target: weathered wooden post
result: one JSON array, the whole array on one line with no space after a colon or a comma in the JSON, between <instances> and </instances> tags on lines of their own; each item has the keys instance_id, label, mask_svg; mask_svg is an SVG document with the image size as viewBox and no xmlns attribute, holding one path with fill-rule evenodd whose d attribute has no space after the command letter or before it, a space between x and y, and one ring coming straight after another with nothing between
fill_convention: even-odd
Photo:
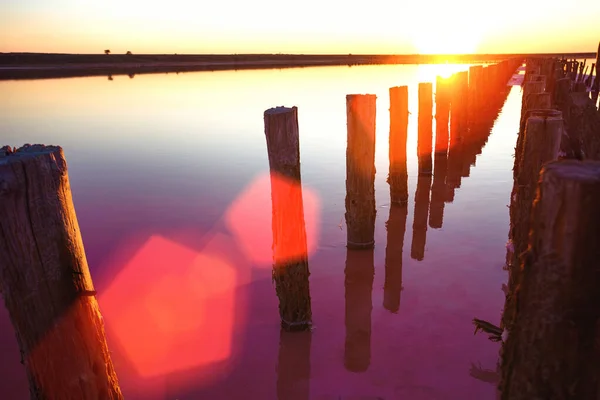
<instances>
[{"instance_id":1,"label":"weathered wooden post","mask_svg":"<svg viewBox=\"0 0 600 400\"><path fill-rule=\"evenodd\" d=\"M411 257L416 260L420 261L424 259L425 250L427 229L430 197L430 191L432 180L431 175L426 175L424 176L419 176L415 196L415 203L413 221L413 231L411 249Z\"/></svg>"},{"instance_id":2,"label":"weathered wooden post","mask_svg":"<svg viewBox=\"0 0 600 400\"><path fill-rule=\"evenodd\" d=\"M428 82L421 82L418 87L418 97L419 101L418 116L418 162L419 166L418 171L419 175L432 175L432 133L433 135L432 126L433 128L432 113L433 104L432 95L432 84Z\"/></svg>"},{"instance_id":3,"label":"weathered wooden post","mask_svg":"<svg viewBox=\"0 0 600 400\"><path fill-rule=\"evenodd\" d=\"M470 114L476 110L478 110L480 106L482 80L483 66L481 65L477 65L469 67L468 76L468 95L469 103L468 107L470 112Z\"/></svg>"},{"instance_id":4,"label":"weathered wooden post","mask_svg":"<svg viewBox=\"0 0 600 400\"><path fill-rule=\"evenodd\" d=\"M273 277L279 302L279 308L282 329L289 331L299 331L311 329L312 315L309 282L309 270L302 194L299 145L299 133L297 107L276 107L264 111L264 122L271 178L273 249L274 264L273 269Z\"/></svg>"},{"instance_id":5,"label":"weathered wooden post","mask_svg":"<svg viewBox=\"0 0 600 400\"><path fill-rule=\"evenodd\" d=\"M593 85L591 89L592 95L592 99L595 103L596 102L598 98L598 94L600 90L600 74L598 73L600 70L600 43L599 41L596 59L596 77L595 77Z\"/></svg>"},{"instance_id":6,"label":"weathered wooden post","mask_svg":"<svg viewBox=\"0 0 600 400\"><path fill-rule=\"evenodd\" d=\"M450 82L448 78L437 76L436 81L436 92L435 96L436 106L436 126L435 149L435 153L446 153L448 148L449 140L449 123L450 101Z\"/></svg>"},{"instance_id":7,"label":"weathered wooden post","mask_svg":"<svg viewBox=\"0 0 600 400\"><path fill-rule=\"evenodd\" d=\"M429 221L429 227L436 229L441 228L443 224L443 218L446 190L447 161L447 157L446 153L436 153L434 160L434 167L433 182L431 190L431 199Z\"/></svg>"},{"instance_id":8,"label":"weathered wooden post","mask_svg":"<svg viewBox=\"0 0 600 400\"><path fill-rule=\"evenodd\" d=\"M519 281L519 259L521 255L527 248L528 238L530 227L530 214L539 176L539 171L544 164L557 159L564 127L563 119L559 117L543 117L535 116L529 118L526 123L525 136L522 152L515 163L518 171L514 184L509 212L510 218L509 245L507 250L507 264L509 272L509 298L504 312L503 321L510 321L514 312L515 303L514 294Z\"/></svg>"},{"instance_id":9,"label":"weathered wooden post","mask_svg":"<svg viewBox=\"0 0 600 400\"><path fill-rule=\"evenodd\" d=\"M390 102L390 122L389 155L390 165L389 169L388 182L390 186L391 202L400 204L408 202L408 184L407 161L407 144L408 122L408 86L402 86L389 88Z\"/></svg>"},{"instance_id":10,"label":"weathered wooden post","mask_svg":"<svg viewBox=\"0 0 600 400\"><path fill-rule=\"evenodd\" d=\"M345 273L345 327L346 331L344 360L345 368L352 372L363 372L367 370L370 364L371 346L371 323L372 301L372 291L374 276L374 255L373 248L360 251L348 248L347 253Z\"/></svg>"},{"instance_id":11,"label":"weathered wooden post","mask_svg":"<svg viewBox=\"0 0 600 400\"><path fill-rule=\"evenodd\" d=\"M600 331L600 245L600 186L600 162L564 160L546 164L540 174L539 187L533 209L528 251L521 266L522 280L517 293L519 306L509 327L507 339L503 347L501 392L503 400L554 399L597 399L600 385Z\"/></svg>"},{"instance_id":12,"label":"weathered wooden post","mask_svg":"<svg viewBox=\"0 0 600 400\"><path fill-rule=\"evenodd\" d=\"M384 290L383 307L394 313L398 313L400 305L402 286L402 276L403 250L404 240L408 210L408 206L405 202L404 204L391 204L389 218L386 224L387 234L387 239L385 261L385 273Z\"/></svg>"},{"instance_id":13,"label":"weathered wooden post","mask_svg":"<svg viewBox=\"0 0 600 400\"><path fill-rule=\"evenodd\" d=\"M277 368L277 399L304 400L310 399L310 362L312 331L296 332L286 332L283 328L280 332L279 350Z\"/></svg>"},{"instance_id":14,"label":"weathered wooden post","mask_svg":"<svg viewBox=\"0 0 600 400\"><path fill-rule=\"evenodd\" d=\"M0 250L0 290L15 330L30 386L30 398L34 400L51 399L79 400L106 399L114 400L123 399L106 341L103 322L87 262L72 198L66 162L62 148L57 146L26 145L16 150L6 147L0 149Z\"/></svg>"},{"instance_id":15,"label":"weathered wooden post","mask_svg":"<svg viewBox=\"0 0 600 400\"><path fill-rule=\"evenodd\" d=\"M375 170L375 141L376 119L376 96L371 94L346 96L347 116L347 143L346 162L347 172L346 183L345 216L347 228L347 247L356 249L363 248L372 248L374 244L374 229L376 212L374 188Z\"/></svg>"},{"instance_id":16,"label":"weathered wooden post","mask_svg":"<svg viewBox=\"0 0 600 400\"><path fill-rule=\"evenodd\" d=\"M450 134L450 146L452 146L456 143L461 141L465 136L467 128L468 116L469 93L468 84L468 72L466 71L455 73L452 80L451 107Z\"/></svg>"}]
</instances>

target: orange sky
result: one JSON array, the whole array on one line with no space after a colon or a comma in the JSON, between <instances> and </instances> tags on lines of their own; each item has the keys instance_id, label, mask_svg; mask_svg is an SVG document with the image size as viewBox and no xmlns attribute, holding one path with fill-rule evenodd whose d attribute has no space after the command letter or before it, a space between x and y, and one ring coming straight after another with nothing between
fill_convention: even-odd
<instances>
[{"instance_id":1,"label":"orange sky","mask_svg":"<svg viewBox=\"0 0 600 400\"><path fill-rule=\"evenodd\" d=\"M94 3L77 0L0 0L0 51L99 53L108 48L114 53L123 53L129 50L135 53L293 53L450 53L473 52L493 53L514 52L566 52L595 51L600 37L598 26L600 2L589 0L507 0L503 2L484 0L455 0L451 2L435 0L373 0L352 3L339 0L303 0L296 3L267 0L213 0L210 4L206 1L176 0L162 1L144 0L106 0Z\"/></svg>"}]
</instances>

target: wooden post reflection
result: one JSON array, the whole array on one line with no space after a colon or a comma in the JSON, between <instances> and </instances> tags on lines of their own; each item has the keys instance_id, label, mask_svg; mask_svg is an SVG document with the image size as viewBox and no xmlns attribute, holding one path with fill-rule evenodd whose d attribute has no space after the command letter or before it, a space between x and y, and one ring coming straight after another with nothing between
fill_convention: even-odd
<instances>
[{"instance_id":1,"label":"wooden post reflection","mask_svg":"<svg viewBox=\"0 0 600 400\"><path fill-rule=\"evenodd\" d=\"M444 204L446 193L447 158L446 153L436 153L434 160L434 173L431 194L431 200L429 220L429 226L434 229L441 228L443 223Z\"/></svg>"},{"instance_id":2,"label":"wooden post reflection","mask_svg":"<svg viewBox=\"0 0 600 400\"><path fill-rule=\"evenodd\" d=\"M430 190L432 179L431 175L419 176L418 179L415 197L415 204L413 220L413 232L411 250L411 257L416 260L420 261L424 258L426 239L427 228L429 208Z\"/></svg>"},{"instance_id":3,"label":"wooden post reflection","mask_svg":"<svg viewBox=\"0 0 600 400\"><path fill-rule=\"evenodd\" d=\"M374 277L374 255L373 248L360 250L347 248L347 253L345 273L345 330L346 328L344 363L347 370L353 372L363 372L367 370L370 364L371 346L371 323L372 301L372 289Z\"/></svg>"},{"instance_id":4,"label":"wooden post reflection","mask_svg":"<svg viewBox=\"0 0 600 400\"><path fill-rule=\"evenodd\" d=\"M389 218L386 224L387 232L387 239L385 265L385 271L384 294L383 304L384 308L394 313L399 311L402 287L402 276L403 250L404 240L408 210L408 205L406 204L391 204Z\"/></svg>"},{"instance_id":5,"label":"wooden post reflection","mask_svg":"<svg viewBox=\"0 0 600 400\"><path fill-rule=\"evenodd\" d=\"M278 400L309 400L310 396L310 360L312 331L296 332L287 332L282 329L280 331L279 354L277 368L277 396Z\"/></svg>"},{"instance_id":6,"label":"wooden post reflection","mask_svg":"<svg viewBox=\"0 0 600 400\"><path fill-rule=\"evenodd\" d=\"M456 142L449 148L447 166L446 187L445 202L453 202L454 198L455 190L460 187L461 183L462 163L463 142Z\"/></svg>"}]
</instances>

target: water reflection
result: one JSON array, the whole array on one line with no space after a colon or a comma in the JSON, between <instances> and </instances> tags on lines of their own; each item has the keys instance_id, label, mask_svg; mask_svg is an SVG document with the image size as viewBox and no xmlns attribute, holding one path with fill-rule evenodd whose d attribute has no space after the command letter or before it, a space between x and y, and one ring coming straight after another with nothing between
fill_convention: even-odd
<instances>
[{"instance_id":1,"label":"water reflection","mask_svg":"<svg viewBox=\"0 0 600 400\"><path fill-rule=\"evenodd\" d=\"M310 397L310 360L312 331L294 332L287 332L282 329L280 333L278 362L277 367L277 398L280 400L308 400Z\"/></svg>"},{"instance_id":2,"label":"water reflection","mask_svg":"<svg viewBox=\"0 0 600 400\"><path fill-rule=\"evenodd\" d=\"M413 225L413 232L411 250L411 257L419 262L424 259L426 240L430 198L430 189L432 181L432 175L422 175L418 177L417 186L415 196L415 201Z\"/></svg>"},{"instance_id":3,"label":"water reflection","mask_svg":"<svg viewBox=\"0 0 600 400\"><path fill-rule=\"evenodd\" d=\"M408 206L406 202L401 204L391 204L390 209L389 218L386 224L387 232L387 240L385 258L385 271L384 294L383 304L384 308L394 313L398 312L400 307L402 286L402 273L403 251L404 240L408 210Z\"/></svg>"},{"instance_id":4,"label":"water reflection","mask_svg":"<svg viewBox=\"0 0 600 400\"><path fill-rule=\"evenodd\" d=\"M372 301L372 291L374 276L374 249L363 249L359 250L347 249L345 273L345 323L346 333L345 342L344 365L349 372L364 372L369 368L371 355L371 323Z\"/></svg>"},{"instance_id":5,"label":"water reflection","mask_svg":"<svg viewBox=\"0 0 600 400\"><path fill-rule=\"evenodd\" d=\"M446 152L441 153L435 153L434 164L434 173L431 194L431 200L429 220L429 226L434 229L438 228L442 228L443 222L444 202L446 191L446 185L447 167L448 161Z\"/></svg>"}]
</instances>

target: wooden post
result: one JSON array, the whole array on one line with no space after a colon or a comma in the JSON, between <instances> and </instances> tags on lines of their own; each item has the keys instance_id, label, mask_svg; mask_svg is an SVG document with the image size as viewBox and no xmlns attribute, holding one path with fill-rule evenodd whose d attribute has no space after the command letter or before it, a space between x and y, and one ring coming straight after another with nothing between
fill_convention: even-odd
<instances>
[{"instance_id":1,"label":"wooden post","mask_svg":"<svg viewBox=\"0 0 600 400\"><path fill-rule=\"evenodd\" d=\"M106 341L103 323L87 262L71 194L67 167L62 148L57 146L26 145L14 151L6 146L0 150L0 290L15 330L30 386L31 400L54 399L77 400L107 399L114 400L123 399Z\"/></svg>"},{"instance_id":2,"label":"wooden post","mask_svg":"<svg viewBox=\"0 0 600 400\"><path fill-rule=\"evenodd\" d=\"M467 130L469 93L468 84L468 71L464 71L454 74L452 86L451 101L450 142L451 147L456 143L464 139Z\"/></svg>"},{"instance_id":3,"label":"wooden post","mask_svg":"<svg viewBox=\"0 0 600 400\"><path fill-rule=\"evenodd\" d=\"M446 153L448 149L449 139L449 123L450 101L450 82L448 78L443 78L437 75L436 82L436 92L435 96L436 106L436 128L435 149L435 153Z\"/></svg>"},{"instance_id":4,"label":"wooden post","mask_svg":"<svg viewBox=\"0 0 600 400\"><path fill-rule=\"evenodd\" d=\"M371 323L372 301L372 291L374 276L374 252L373 248L361 251L348 248L347 253L345 273L345 325L346 331L344 361L345 367L350 372L363 372L367 370L370 364L371 346Z\"/></svg>"},{"instance_id":5,"label":"wooden post","mask_svg":"<svg viewBox=\"0 0 600 400\"><path fill-rule=\"evenodd\" d=\"M522 279L518 292L518 308L502 352L502 374L501 391L503 400L556 399L597 399L600 382L600 334L598 330L600 321L600 220L600 163L565 160L548 163L541 171L539 187L533 209L528 252L521 267Z\"/></svg>"},{"instance_id":6,"label":"wooden post","mask_svg":"<svg viewBox=\"0 0 600 400\"><path fill-rule=\"evenodd\" d=\"M599 91L600 91L600 74L598 73L600 70L600 41L598 45L598 46L596 62L596 76L591 90L593 94L592 98L595 103L597 99Z\"/></svg>"},{"instance_id":7,"label":"wooden post","mask_svg":"<svg viewBox=\"0 0 600 400\"><path fill-rule=\"evenodd\" d=\"M514 184L509 211L510 216L509 247L507 253L507 265L509 272L509 296L503 317L503 322L510 321L515 311L514 294L519 281L519 258L527 247L530 224L530 214L539 176L539 171L544 164L557 159L564 126L562 118L556 117L536 117L528 118L526 125L525 138L522 152L518 157L519 162L518 171Z\"/></svg>"},{"instance_id":8,"label":"wooden post","mask_svg":"<svg viewBox=\"0 0 600 400\"><path fill-rule=\"evenodd\" d=\"M363 248L372 248L374 244L374 229L376 213L374 188L375 170L375 141L376 119L376 96L369 94L364 95L346 95L347 117L347 143L346 162L347 172L346 183L345 216L347 228L347 247L356 249Z\"/></svg>"},{"instance_id":9,"label":"wooden post","mask_svg":"<svg viewBox=\"0 0 600 400\"><path fill-rule=\"evenodd\" d=\"M436 153L434 160L434 169L433 182L431 190L431 199L429 221L429 226L435 229L442 228L443 223L444 203L446 191L447 159L446 153Z\"/></svg>"},{"instance_id":10,"label":"wooden post","mask_svg":"<svg viewBox=\"0 0 600 400\"><path fill-rule=\"evenodd\" d=\"M296 332L286 332L283 328L280 332L279 350L277 368L277 393L278 399L303 400L309 400L310 396L310 362L312 331Z\"/></svg>"},{"instance_id":11,"label":"wooden post","mask_svg":"<svg viewBox=\"0 0 600 400\"><path fill-rule=\"evenodd\" d=\"M411 257L416 260L420 261L424 259L429 209L431 181L432 182L431 175L426 175L424 176L419 176L415 196L415 204L413 220L413 232L411 248Z\"/></svg>"},{"instance_id":12,"label":"wooden post","mask_svg":"<svg viewBox=\"0 0 600 400\"><path fill-rule=\"evenodd\" d=\"M418 118L418 160L419 166L418 171L419 175L432 175L432 129L433 125L432 116L432 109L433 105L432 94L432 84L421 82L418 87L418 97L419 101Z\"/></svg>"},{"instance_id":13,"label":"wooden post","mask_svg":"<svg viewBox=\"0 0 600 400\"><path fill-rule=\"evenodd\" d=\"M297 107L276 107L264 111L264 122L271 178L273 249L273 277L279 302L279 309L282 330L290 331L299 331L311 329L312 320L311 302L309 284L309 270L301 184L301 180Z\"/></svg>"},{"instance_id":14,"label":"wooden post","mask_svg":"<svg viewBox=\"0 0 600 400\"><path fill-rule=\"evenodd\" d=\"M396 203L400 204L408 202L408 194L407 151L407 143L408 121L408 86L402 86L389 88L390 102L390 126L389 149L389 158L390 162L389 173L387 181L390 186L391 203Z\"/></svg>"},{"instance_id":15,"label":"wooden post","mask_svg":"<svg viewBox=\"0 0 600 400\"><path fill-rule=\"evenodd\" d=\"M404 240L408 210L408 206L405 202L404 204L391 204L389 218L386 224L387 236L385 263L384 297L383 302L383 307L394 313L398 313L400 305L402 286L402 273Z\"/></svg>"},{"instance_id":16,"label":"wooden post","mask_svg":"<svg viewBox=\"0 0 600 400\"><path fill-rule=\"evenodd\" d=\"M468 76L468 96L469 102L468 109L472 112L479 109L480 105L480 99L481 97L480 93L482 82L483 65L478 65L469 67Z\"/></svg>"}]
</instances>

